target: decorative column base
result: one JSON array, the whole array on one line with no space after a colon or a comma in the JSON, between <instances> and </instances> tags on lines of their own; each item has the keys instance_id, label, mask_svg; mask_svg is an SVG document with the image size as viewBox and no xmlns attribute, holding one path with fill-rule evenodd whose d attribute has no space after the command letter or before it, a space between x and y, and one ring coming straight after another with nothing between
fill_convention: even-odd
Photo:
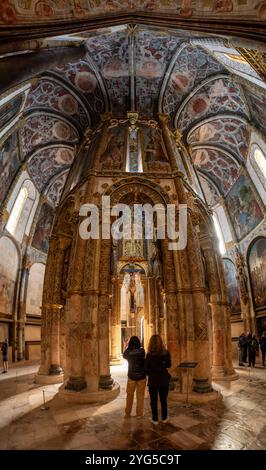
<instances>
[{"instance_id":1,"label":"decorative column base","mask_svg":"<svg viewBox=\"0 0 266 470\"><path fill-rule=\"evenodd\" d=\"M120 391L120 386L114 382L112 388L109 390L104 390L90 391L86 388L79 392L67 389L63 384L59 389L58 396L68 402L84 404L89 403L108 402L115 399L119 395Z\"/></svg>"},{"instance_id":2,"label":"decorative column base","mask_svg":"<svg viewBox=\"0 0 266 470\"><path fill-rule=\"evenodd\" d=\"M85 380L84 377L72 377L70 376L65 386L66 391L67 390L70 390L76 392L78 392L84 389L86 389L87 385Z\"/></svg>"},{"instance_id":3,"label":"decorative column base","mask_svg":"<svg viewBox=\"0 0 266 470\"><path fill-rule=\"evenodd\" d=\"M194 377L193 382L193 391L199 393L208 393L213 391L211 384L210 384L208 379L195 379Z\"/></svg>"},{"instance_id":4,"label":"decorative column base","mask_svg":"<svg viewBox=\"0 0 266 470\"><path fill-rule=\"evenodd\" d=\"M113 386L114 381L113 380L111 376L112 375L101 375L99 379L99 388L105 390L111 390Z\"/></svg>"},{"instance_id":5,"label":"decorative column base","mask_svg":"<svg viewBox=\"0 0 266 470\"><path fill-rule=\"evenodd\" d=\"M207 403L213 401L220 402L223 398L221 393L217 391L213 390L212 391L205 393L189 392L189 394L177 392L175 391L169 391L169 395L168 396L169 400L173 401L178 402L193 404L198 404Z\"/></svg>"},{"instance_id":6,"label":"decorative column base","mask_svg":"<svg viewBox=\"0 0 266 470\"><path fill-rule=\"evenodd\" d=\"M212 380L215 381L228 381L237 380L239 377L237 373L232 369L229 370L221 366L213 366L212 369Z\"/></svg>"},{"instance_id":7,"label":"decorative column base","mask_svg":"<svg viewBox=\"0 0 266 470\"><path fill-rule=\"evenodd\" d=\"M63 371L62 367L58 364L51 364L49 370L49 375L62 375Z\"/></svg>"},{"instance_id":8,"label":"decorative column base","mask_svg":"<svg viewBox=\"0 0 266 470\"><path fill-rule=\"evenodd\" d=\"M38 373L35 378L35 383L40 384L47 384L45 385L61 383L64 381L64 375L63 373L55 375L51 375Z\"/></svg>"}]
</instances>

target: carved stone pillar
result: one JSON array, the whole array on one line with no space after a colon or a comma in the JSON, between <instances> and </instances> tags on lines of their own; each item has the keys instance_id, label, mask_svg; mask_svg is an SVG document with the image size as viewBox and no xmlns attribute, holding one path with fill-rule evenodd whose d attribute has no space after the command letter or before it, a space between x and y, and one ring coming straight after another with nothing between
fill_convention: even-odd
<instances>
[{"instance_id":1,"label":"carved stone pillar","mask_svg":"<svg viewBox=\"0 0 266 470\"><path fill-rule=\"evenodd\" d=\"M245 260L239 248L236 245L235 250L235 257L236 277L238 282L240 295L241 309L242 314L244 322L244 328L246 332L250 332L256 335L256 323L255 314L250 301L249 295L248 278L247 269L246 265Z\"/></svg>"},{"instance_id":2,"label":"carved stone pillar","mask_svg":"<svg viewBox=\"0 0 266 470\"><path fill-rule=\"evenodd\" d=\"M149 276L148 281L148 291L149 311L149 332L150 338L154 333L155 335L156 327L156 322L155 301L155 278Z\"/></svg>"},{"instance_id":3,"label":"carved stone pillar","mask_svg":"<svg viewBox=\"0 0 266 470\"><path fill-rule=\"evenodd\" d=\"M179 349L178 314L177 305L176 288L175 271L173 259L173 252L168 249L168 240L161 240L162 253L163 257L163 268L165 287L166 316L167 345L167 347L170 353L172 362L171 371L172 377L177 377L177 366L179 363Z\"/></svg>"},{"instance_id":4,"label":"carved stone pillar","mask_svg":"<svg viewBox=\"0 0 266 470\"><path fill-rule=\"evenodd\" d=\"M148 282L147 278L146 278L142 280L143 289L144 303L144 348L146 352L147 350L150 337L149 324L149 307L148 288Z\"/></svg>"},{"instance_id":5,"label":"carved stone pillar","mask_svg":"<svg viewBox=\"0 0 266 470\"><path fill-rule=\"evenodd\" d=\"M51 340L50 333L51 317L51 313L49 307L53 300L53 292L55 280L54 277L55 273L54 264L55 256L56 258L58 240L56 236L51 236L49 243L49 249L45 272L43 294L42 304L41 327L41 363L36 379L37 383L44 383L48 382L47 377L49 373L50 361ZM58 380L61 381L61 378Z\"/></svg>"},{"instance_id":6,"label":"carved stone pillar","mask_svg":"<svg viewBox=\"0 0 266 470\"><path fill-rule=\"evenodd\" d=\"M110 321L111 327L111 363L118 364L116 363L121 362L121 331L120 308L120 300L121 296L120 285L119 279L115 278L113 281L113 294L111 314L111 323Z\"/></svg>"},{"instance_id":7,"label":"carved stone pillar","mask_svg":"<svg viewBox=\"0 0 266 470\"><path fill-rule=\"evenodd\" d=\"M17 333L17 342L18 346L17 355L17 360L19 361L25 359L25 332L26 310L26 306L27 294L29 274L30 264L27 256L24 262L24 266L21 271L20 293L18 305L19 305L18 310Z\"/></svg>"},{"instance_id":8,"label":"carved stone pillar","mask_svg":"<svg viewBox=\"0 0 266 470\"><path fill-rule=\"evenodd\" d=\"M202 246L206 261L210 294L210 303L212 318L212 373L213 379L229 378L233 371L231 360L228 353L228 344L227 340L228 330L228 324L227 320L228 306L226 298L223 294L221 280L223 273L219 271L219 266L217 262L217 255L211 242L212 241L206 239L202 242Z\"/></svg>"},{"instance_id":9,"label":"carved stone pillar","mask_svg":"<svg viewBox=\"0 0 266 470\"><path fill-rule=\"evenodd\" d=\"M87 298L84 294L83 281L84 283L84 268L88 243L87 241L82 239L77 231L73 242L71 251L67 298L65 307L66 317L67 338L68 348L68 363L69 375L65 388L68 390L79 391L86 388L86 384L83 358L83 347L84 331L83 324L84 312L87 308Z\"/></svg>"},{"instance_id":10,"label":"carved stone pillar","mask_svg":"<svg viewBox=\"0 0 266 470\"><path fill-rule=\"evenodd\" d=\"M59 375L63 373L63 371L60 362L60 317L61 309L63 308L61 294L62 275L63 271L64 259L65 251L70 244L70 240L66 238L60 237L58 240L54 263L54 284L53 286L54 290L52 298L54 300L50 303L46 303L46 307L51 320L50 339L50 360L49 375Z\"/></svg>"},{"instance_id":11,"label":"carved stone pillar","mask_svg":"<svg viewBox=\"0 0 266 470\"><path fill-rule=\"evenodd\" d=\"M111 240L101 240L101 245L100 266L103 268L99 280L99 296L98 319L98 327L99 341L98 345L99 349L99 372L100 376L99 381L99 387L103 389L112 389L113 383L110 372L109 355L109 306L110 284L111 280L110 275Z\"/></svg>"}]
</instances>

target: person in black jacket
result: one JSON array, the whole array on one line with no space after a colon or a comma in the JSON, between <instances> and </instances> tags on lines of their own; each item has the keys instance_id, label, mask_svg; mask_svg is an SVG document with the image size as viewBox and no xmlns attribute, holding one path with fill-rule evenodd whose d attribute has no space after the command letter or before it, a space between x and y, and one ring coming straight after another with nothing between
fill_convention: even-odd
<instances>
[{"instance_id":1,"label":"person in black jacket","mask_svg":"<svg viewBox=\"0 0 266 470\"><path fill-rule=\"evenodd\" d=\"M171 367L171 360L169 352L164 347L161 337L158 335L153 335L150 339L148 347L148 352L145 361L145 367L148 377L148 384L152 416L151 420L153 424L158 425L158 393L159 395L161 404L162 422L166 423L168 420L167 403L167 399L169 387L169 383L171 376L168 372L167 369Z\"/></svg>"},{"instance_id":2,"label":"person in black jacket","mask_svg":"<svg viewBox=\"0 0 266 470\"><path fill-rule=\"evenodd\" d=\"M123 355L124 359L128 360L128 372L127 393L125 413L126 418L130 417L132 409L134 397L135 389L137 402L136 407L136 415L139 419L143 416L144 398L146 383L146 374L144 369L145 351L141 346L139 338L136 336L132 336L129 341L128 346Z\"/></svg>"},{"instance_id":3,"label":"person in black jacket","mask_svg":"<svg viewBox=\"0 0 266 470\"><path fill-rule=\"evenodd\" d=\"M1 349L3 357L3 369L4 369L2 373L7 373L8 371L8 341L6 338L4 342L2 345Z\"/></svg>"}]
</instances>

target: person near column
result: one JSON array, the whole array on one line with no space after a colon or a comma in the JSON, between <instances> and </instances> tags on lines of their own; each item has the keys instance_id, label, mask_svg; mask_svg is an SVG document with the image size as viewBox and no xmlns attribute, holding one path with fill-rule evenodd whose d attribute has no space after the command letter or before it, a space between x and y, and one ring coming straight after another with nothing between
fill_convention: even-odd
<instances>
[{"instance_id":1,"label":"person near column","mask_svg":"<svg viewBox=\"0 0 266 470\"><path fill-rule=\"evenodd\" d=\"M1 373L7 373L8 371L8 341L6 338L4 342L2 345L1 349L3 357L3 372Z\"/></svg>"},{"instance_id":2,"label":"person near column","mask_svg":"<svg viewBox=\"0 0 266 470\"><path fill-rule=\"evenodd\" d=\"M265 362L266 346L266 331L263 331L260 341L260 347L262 355L262 365L265 366L266 366Z\"/></svg>"},{"instance_id":3,"label":"person near column","mask_svg":"<svg viewBox=\"0 0 266 470\"><path fill-rule=\"evenodd\" d=\"M246 350L247 350L247 338L244 332L239 336L238 341L239 359L239 366L244 366L243 355L244 355Z\"/></svg>"},{"instance_id":4,"label":"person near column","mask_svg":"<svg viewBox=\"0 0 266 470\"><path fill-rule=\"evenodd\" d=\"M151 421L154 425L158 425L158 394L160 398L162 421L165 424L168 420L167 399L169 388L169 383L171 376L167 369L171 367L171 358L169 353L165 347L161 338L158 334L156 334L151 336L148 347L148 352L145 361L145 369L148 376L148 386L149 390L152 415Z\"/></svg>"},{"instance_id":5,"label":"person near column","mask_svg":"<svg viewBox=\"0 0 266 470\"><path fill-rule=\"evenodd\" d=\"M256 356L259 351L259 345L258 340L257 340L255 335L253 335L251 339L250 348L250 359L249 366L255 367L256 357Z\"/></svg>"},{"instance_id":6,"label":"person near column","mask_svg":"<svg viewBox=\"0 0 266 470\"><path fill-rule=\"evenodd\" d=\"M134 399L134 394L136 390L136 414L137 418L141 418L143 415L144 402L144 398L146 383L146 374L144 369L145 351L141 346L139 338L136 336L132 336L129 341L128 346L123 354L123 358L128 361L128 377L127 386L126 393L127 391L125 414L125 418L130 418Z\"/></svg>"}]
</instances>

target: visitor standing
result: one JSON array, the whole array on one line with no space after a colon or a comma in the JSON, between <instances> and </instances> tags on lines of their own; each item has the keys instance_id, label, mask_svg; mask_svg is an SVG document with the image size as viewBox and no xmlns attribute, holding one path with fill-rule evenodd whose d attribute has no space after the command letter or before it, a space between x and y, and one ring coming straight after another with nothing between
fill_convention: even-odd
<instances>
[{"instance_id":1,"label":"visitor standing","mask_svg":"<svg viewBox=\"0 0 266 470\"><path fill-rule=\"evenodd\" d=\"M161 337L158 335L153 335L150 339L148 347L148 352L145 361L145 369L148 376L148 384L152 416L151 420L153 424L158 425L158 396L159 394L161 406L162 422L165 423L168 421L167 398L169 389L169 382L171 377L167 370L167 369L171 367L171 359L169 353L164 346Z\"/></svg>"},{"instance_id":2,"label":"visitor standing","mask_svg":"<svg viewBox=\"0 0 266 470\"><path fill-rule=\"evenodd\" d=\"M129 418L131 415L135 390L136 392L136 414L137 418L141 418L143 415L144 402L144 398L146 383L146 374L144 369L145 351L141 346L140 339L136 336L132 336L129 341L128 346L123 355L124 359L128 360L128 379L126 393L127 391L125 415L125 418Z\"/></svg>"},{"instance_id":3,"label":"visitor standing","mask_svg":"<svg viewBox=\"0 0 266 470\"><path fill-rule=\"evenodd\" d=\"M1 349L3 357L3 372L1 373L7 373L8 371L8 341L6 338L4 342L2 345Z\"/></svg>"}]
</instances>

